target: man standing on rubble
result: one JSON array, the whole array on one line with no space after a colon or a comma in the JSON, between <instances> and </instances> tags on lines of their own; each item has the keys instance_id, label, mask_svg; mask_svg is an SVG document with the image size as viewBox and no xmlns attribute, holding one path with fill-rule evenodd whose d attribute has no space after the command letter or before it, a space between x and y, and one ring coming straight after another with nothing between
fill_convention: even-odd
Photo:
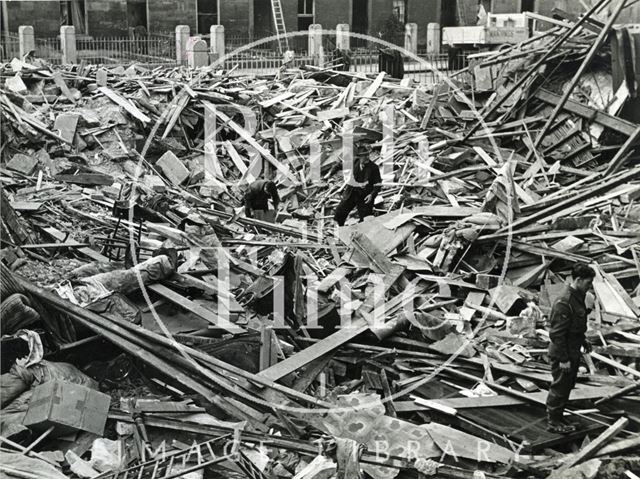
<instances>
[{"instance_id":1,"label":"man standing on rubble","mask_svg":"<svg viewBox=\"0 0 640 479\"><path fill-rule=\"evenodd\" d=\"M564 410L569 398L570 394L576 383L582 346L586 352L590 352L591 348L585 337L587 326L587 309L585 303L586 292L591 288L595 275L595 271L587 265L579 263L572 268L572 282L562 292L553 305L550 316L549 333L550 338L549 353L551 364L552 382L550 386L546 404L547 410L548 430L556 433L567 434L575 431L575 426L564 419Z\"/></svg>"},{"instance_id":2,"label":"man standing on rubble","mask_svg":"<svg viewBox=\"0 0 640 479\"><path fill-rule=\"evenodd\" d=\"M369 144L358 148L357 155L351 173L344 190L342 198L335 211L334 218L339 226L343 226L350 212L356 207L361 221L367 216L372 215L375 199L381 187L381 175L378 165L372 162L370 157L371 153L371 148Z\"/></svg>"},{"instance_id":3,"label":"man standing on rubble","mask_svg":"<svg viewBox=\"0 0 640 479\"><path fill-rule=\"evenodd\" d=\"M268 201L270 197L272 201L276 213L280 202L276 184L271 180L261 180L257 180L250 184L244 196L245 215L250 218L254 218L259 220L273 222L275 221L275 215L272 219L268 213Z\"/></svg>"}]
</instances>

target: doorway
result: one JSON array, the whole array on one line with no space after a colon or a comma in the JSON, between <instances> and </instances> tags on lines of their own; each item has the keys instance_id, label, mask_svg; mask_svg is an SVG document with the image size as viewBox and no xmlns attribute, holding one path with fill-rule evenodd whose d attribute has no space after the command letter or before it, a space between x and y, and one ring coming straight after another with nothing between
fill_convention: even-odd
<instances>
[{"instance_id":1,"label":"doorway","mask_svg":"<svg viewBox=\"0 0 640 479\"><path fill-rule=\"evenodd\" d=\"M457 14L457 0L441 0L441 27L445 27L456 26L457 24L456 14Z\"/></svg>"},{"instance_id":2,"label":"doorway","mask_svg":"<svg viewBox=\"0 0 640 479\"><path fill-rule=\"evenodd\" d=\"M274 21L271 6L271 0L255 0L253 9L254 15L254 34L256 39L264 38L273 35L275 31Z\"/></svg>"},{"instance_id":3,"label":"doorway","mask_svg":"<svg viewBox=\"0 0 640 479\"><path fill-rule=\"evenodd\" d=\"M367 34L369 30L369 21L368 6L369 0L352 0L352 26L353 32L363 34Z\"/></svg>"},{"instance_id":4,"label":"doorway","mask_svg":"<svg viewBox=\"0 0 640 479\"><path fill-rule=\"evenodd\" d=\"M148 32L147 5L146 0L127 0L127 8L128 26L141 35L143 28L145 32Z\"/></svg>"}]
</instances>

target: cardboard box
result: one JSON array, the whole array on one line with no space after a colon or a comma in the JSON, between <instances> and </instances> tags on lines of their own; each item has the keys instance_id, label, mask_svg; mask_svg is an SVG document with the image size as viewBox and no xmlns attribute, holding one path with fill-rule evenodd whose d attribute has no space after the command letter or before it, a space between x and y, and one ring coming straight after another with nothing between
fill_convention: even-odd
<instances>
[{"instance_id":1,"label":"cardboard box","mask_svg":"<svg viewBox=\"0 0 640 479\"><path fill-rule=\"evenodd\" d=\"M47 382L36 387L33 392L23 424L39 431L43 431L54 425L53 435L63 435L75 432L79 430L90 432L102 436L104 429L110 404L110 396L86 387L71 383L56 380Z\"/></svg>"}]
</instances>

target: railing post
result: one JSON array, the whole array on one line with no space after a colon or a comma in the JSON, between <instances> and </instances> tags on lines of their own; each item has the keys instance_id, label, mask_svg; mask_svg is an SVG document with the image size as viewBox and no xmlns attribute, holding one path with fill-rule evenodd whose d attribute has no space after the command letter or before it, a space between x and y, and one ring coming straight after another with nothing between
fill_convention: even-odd
<instances>
[{"instance_id":1,"label":"railing post","mask_svg":"<svg viewBox=\"0 0 640 479\"><path fill-rule=\"evenodd\" d=\"M223 25L212 25L210 28L210 36L211 42L210 46L211 60L213 62L217 61L225 55L225 30Z\"/></svg>"},{"instance_id":2,"label":"railing post","mask_svg":"<svg viewBox=\"0 0 640 479\"><path fill-rule=\"evenodd\" d=\"M23 59L25 55L34 50L35 50L35 43L34 30L33 26L19 26L18 32L19 38L19 49L20 59Z\"/></svg>"},{"instance_id":3,"label":"railing post","mask_svg":"<svg viewBox=\"0 0 640 479\"><path fill-rule=\"evenodd\" d=\"M427 27L427 53L434 54L440 54L441 37L441 29L440 24L436 23L429 23Z\"/></svg>"},{"instance_id":4,"label":"railing post","mask_svg":"<svg viewBox=\"0 0 640 479\"><path fill-rule=\"evenodd\" d=\"M405 34L404 49L415 55L417 54L418 40L418 25L415 23L407 23L405 26Z\"/></svg>"},{"instance_id":5,"label":"railing post","mask_svg":"<svg viewBox=\"0 0 640 479\"><path fill-rule=\"evenodd\" d=\"M350 50L350 24L338 24L336 27L336 48L342 51L346 51Z\"/></svg>"},{"instance_id":6,"label":"railing post","mask_svg":"<svg viewBox=\"0 0 640 479\"><path fill-rule=\"evenodd\" d=\"M77 63L76 37L75 32L75 26L61 26L60 31L60 42L62 54L62 64L73 64Z\"/></svg>"},{"instance_id":7,"label":"railing post","mask_svg":"<svg viewBox=\"0 0 640 479\"><path fill-rule=\"evenodd\" d=\"M190 27L187 25L179 25L175 27L176 43L176 62L181 65L185 64L187 61L187 43L190 37Z\"/></svg>"},{"instance_id":8,"label":"railing post","mask_svg":"<svg viewBox=\"0 0 640 479\"><path fill-rule=\"evenodd\" d=\"M313 63L317 66L323 67L324 61L324 56L322 44L322 26L319 24L313 24L309 26L308 48L308 52L309 56L313 59Z\"/></svg>"},{"instance_id":9,"label":"railing post","mask_svg":"<svg viewBox=\"0 0 640 479\"><path fill-rule=\"evenodd\" d=\"M187 60L189 68L199 68L204 66L208 66L209 62L207 42L199 37L190 37L187 42Z\"/></svg>"}]
</instances>

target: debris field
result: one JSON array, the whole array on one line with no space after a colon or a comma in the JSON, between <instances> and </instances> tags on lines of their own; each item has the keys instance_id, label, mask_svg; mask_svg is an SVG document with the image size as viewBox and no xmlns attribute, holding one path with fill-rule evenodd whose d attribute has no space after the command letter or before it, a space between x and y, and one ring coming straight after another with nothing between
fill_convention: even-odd
<instances>
[{"instance_id":1,"label":"debris field","mask_svg":"<svg viewBox=\"0 0 640 479\"><path fill-rule=\"evenodd\" d=\"M313 66L283 68L274 76L244 75L233 70L49 65L39 60L15 60L1 66L2 202L1 272L2 394L0 476L26 478L420 478L637 478L640 473L640 167L638 152L640 125L632 120L639 75L630 59L620 81L617 30L587 16L553 21L552 28L507 49L471 55L467 69L428 86L382 73L369 75ZM567 436L546 430L545 401L551 380L547 328L550 310L576 263L588 264L597 274L587 299L589 344L566 414L577 427ZM373 215L360 221L355 211L341 228L332 219L350 175L355 152L364 143L382 173ZM261 178L276 182L281 202L272 219L246 217L243 198L248 185Z\"/></svg>"}]
</instances>

